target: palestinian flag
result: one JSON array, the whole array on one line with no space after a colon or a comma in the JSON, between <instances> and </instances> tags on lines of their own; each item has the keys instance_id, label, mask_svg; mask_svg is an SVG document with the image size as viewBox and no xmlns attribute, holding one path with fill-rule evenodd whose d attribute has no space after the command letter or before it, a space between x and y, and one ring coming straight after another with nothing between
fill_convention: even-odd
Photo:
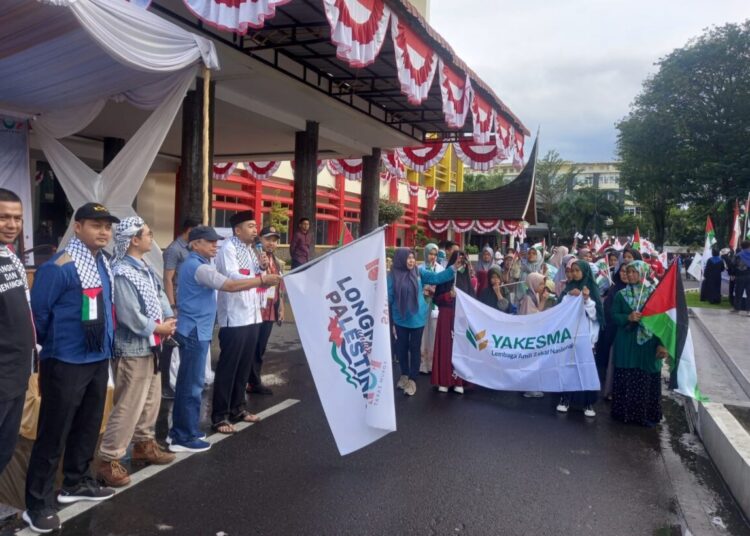
<instances>
[{"instance_id":1,"label":"palestinian flag","mask_svg":"<svg viewBox=\"0 0 750 536\"><path fill-rule=\"evenodd\" d=\"M704 249L702 256L702 264L704 271L706 265L708 261L712 256L712 248L717 242L714 230L710 216L708 218L707 216L706 227Z\"/></svg>"},{"instance_id":2,"label":"palestinian flag","mask_svg":"<svg viewBox=\"0 0 750 536\"><path fill-rule=\"evenodd\" d=\"M82 314L82 322L95 322L100 320L100 311L103 305L102 287L94 287L96 288L83 289Z\"/></svg>"},{"instance_id":3,"label":"palestinian flag","mask_svg":"<svg viewBox=\"0 0 750 536\"><path fill-rule=\"evenodd\" d=\"M633 239L632 245L632 249L634 249L640 251L641 247L641 241L640 236L639 229L637 226L636 228Z\"/></svg>"},{"instance_id":4,"label":"palestinian flag","mask_svg":"<svg viewBox=\"0 0 750 536\"><path fill-rule=\"evenodd\" d=\"M666 273L663 279L651 295L642 310L642 324L656 335L668 351L673 363L673 370L676 369L677 385L676 391L684 395L703 401L707 400L700 392L698 387L697 372L693 344L689 326L688 311L686 303L684 290L679 272L679 262L673 262Z\"/></svg>"},{"instance_id":5,"label":"palestinian flag","mask_svg":"<svg viewBox=\"0 0 750 536\"><path fill-rule=\"evenodd\" d=\"M740 211L739 207L738 200L736 200L734 209L733 218L733 224L729 244L732 251L733 252L737 250L739 246L742 231L740 225Z\"/></svg>"},{"instance_id":6,"label":"palestinian flag","mask_svg":"<svg viewBox=\"0 0 750 536\"><path fill-rule=\"evenodd\" d=\"M342 223L342 228L338 244L338 246L342 246L350 243L354 241L354 238L349 230L348 226L344 223Z\"/></svg>"}]
</instances>

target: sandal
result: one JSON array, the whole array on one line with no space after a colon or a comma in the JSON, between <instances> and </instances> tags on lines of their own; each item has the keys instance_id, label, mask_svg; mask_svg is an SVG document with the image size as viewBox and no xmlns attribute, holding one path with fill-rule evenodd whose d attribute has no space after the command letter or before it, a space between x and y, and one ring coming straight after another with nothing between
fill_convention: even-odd
<instances>
[{"instance_id":1,"label":"sandal","mask_svg":"<svg viewBox=\"0 0 750 536\"><path fill-rule=\"evenodd\" d=\"M231 421L234 423L242 422L249 423L257 423L262 419L256 415L243 410L243 411L236 415L231 417Z\"/></svg>"},{"instance_id":2,"label":"sandal","mask_svg":"<svg viewBox=\"0 0 750 536\"><path fill-rule=\"evenodd\" d=\"M237 431L233 425L233 424L225 420L214 424L212 424L212 429L216 432L228 435L236 433Z\"/></svg>"}]
</instances>

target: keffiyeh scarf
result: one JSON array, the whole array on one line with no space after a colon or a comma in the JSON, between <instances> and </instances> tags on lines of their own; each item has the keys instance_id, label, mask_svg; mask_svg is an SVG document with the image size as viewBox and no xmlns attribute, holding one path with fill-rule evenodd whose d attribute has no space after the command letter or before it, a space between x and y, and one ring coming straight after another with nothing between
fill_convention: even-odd
<instances>
[{"instance_id":1,"label":"keffiyeh scarf","mask_svg":"<svg viewBox=\"0 0 750 536\"><path fill-rule=\"evenodd\" d=\"M647 283L647 278L650 272L650 268L648 264L643 261L636 260L628 264L628 268L633 267L639 274L639 284L629 284L625 289L621 291L626 301L633 311L640 312L655 288ZM639 345L644 345L654 334L639 321L636 340Z\"/></svg>"},{"instance_id":2,"label":"keffiyeh scarf","mask_svg":"<svg viewBox=\"0 0 750 536\"><path fill-rule=\"evenodd\" d=\"M97 261L87 246L76 237L71 240L64 251L72 258L82 287L82 322L84 330L86 347L88 352L103 352L106 316L104 308L103 289L102 283L97 265ZM113 294L112 275L109 265L106 261L104 264L110 284L110 288ZM111 299L114 304L114 297L112 293Z\"/></svg>"},{"instance_id":3,"label":"keffiyeh scarf","mask_svg":"<svg viewBox=\"0 0 750 536\"><path fill-rule=\"evenodd\" d=\"M27 301L29 301L29 293L28 282L26 276L26 271L25 267L22 262L14 252L9 249L6 245L0 243L0 257L6 257L11 259L11 262L21 278L24 282L24 286L26 293Z\"/></svg>"},{"instance_id":4,"label":"keffiyeh scarf","mask_svg":"<svg viewBox=\"0 0 750 536\"><path fill-rule=\"evenodd\" d=\"M137 216L123 219L115 228L114 247L114 257L111 263L113 267L122 260L125 256L132 240L143 228L145 224L143 219Z\"/></svg>"}]
</instances>

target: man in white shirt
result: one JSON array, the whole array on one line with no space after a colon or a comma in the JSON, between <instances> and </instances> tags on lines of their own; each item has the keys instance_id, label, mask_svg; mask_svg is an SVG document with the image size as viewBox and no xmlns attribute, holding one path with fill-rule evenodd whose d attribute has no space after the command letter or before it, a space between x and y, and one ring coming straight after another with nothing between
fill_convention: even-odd
<instances>
[{"instance_id":1,"label":"man in white shirt","mask_svg":"<svg viewBox=\"0 0 750 536\"><path fill-rule=\"evenodd\" d=\"M219 291L217 303L217 318L219 326L220 355L215 374L212 410L212 426L215 431L227 434L235 433L234 422L257 422L258 418L245 409L245 387L255 353L261 324L263 320L260 299L263 287L278 285L281 279L277 274L264 274L261 263L252 247L257 235L257 227L253 212L249 210L236 213L230 220L234 235L223 243L216 258L216 269L229 279L256 279L258 288L235 293Z\"/></svg>"}]
</instances>

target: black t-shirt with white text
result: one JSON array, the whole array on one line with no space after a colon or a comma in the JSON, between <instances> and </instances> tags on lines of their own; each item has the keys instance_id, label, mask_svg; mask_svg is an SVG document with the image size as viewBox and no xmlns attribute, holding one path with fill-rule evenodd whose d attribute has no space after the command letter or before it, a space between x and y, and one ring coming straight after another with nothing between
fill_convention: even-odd
<instances>
[{"instance_id":1,"label":"black t-shirt with white text","mask_svg":"<svg viewBox=\"0 0 750 536\"><path fill-rule=\"evenodd\" d=\"M0 255L0 401L6 401L17 397L25 393L32 364L32 355L34 344L33 324L24 284L24 274L19 273L11 258Z\"/></svg>"}]
</instances>

